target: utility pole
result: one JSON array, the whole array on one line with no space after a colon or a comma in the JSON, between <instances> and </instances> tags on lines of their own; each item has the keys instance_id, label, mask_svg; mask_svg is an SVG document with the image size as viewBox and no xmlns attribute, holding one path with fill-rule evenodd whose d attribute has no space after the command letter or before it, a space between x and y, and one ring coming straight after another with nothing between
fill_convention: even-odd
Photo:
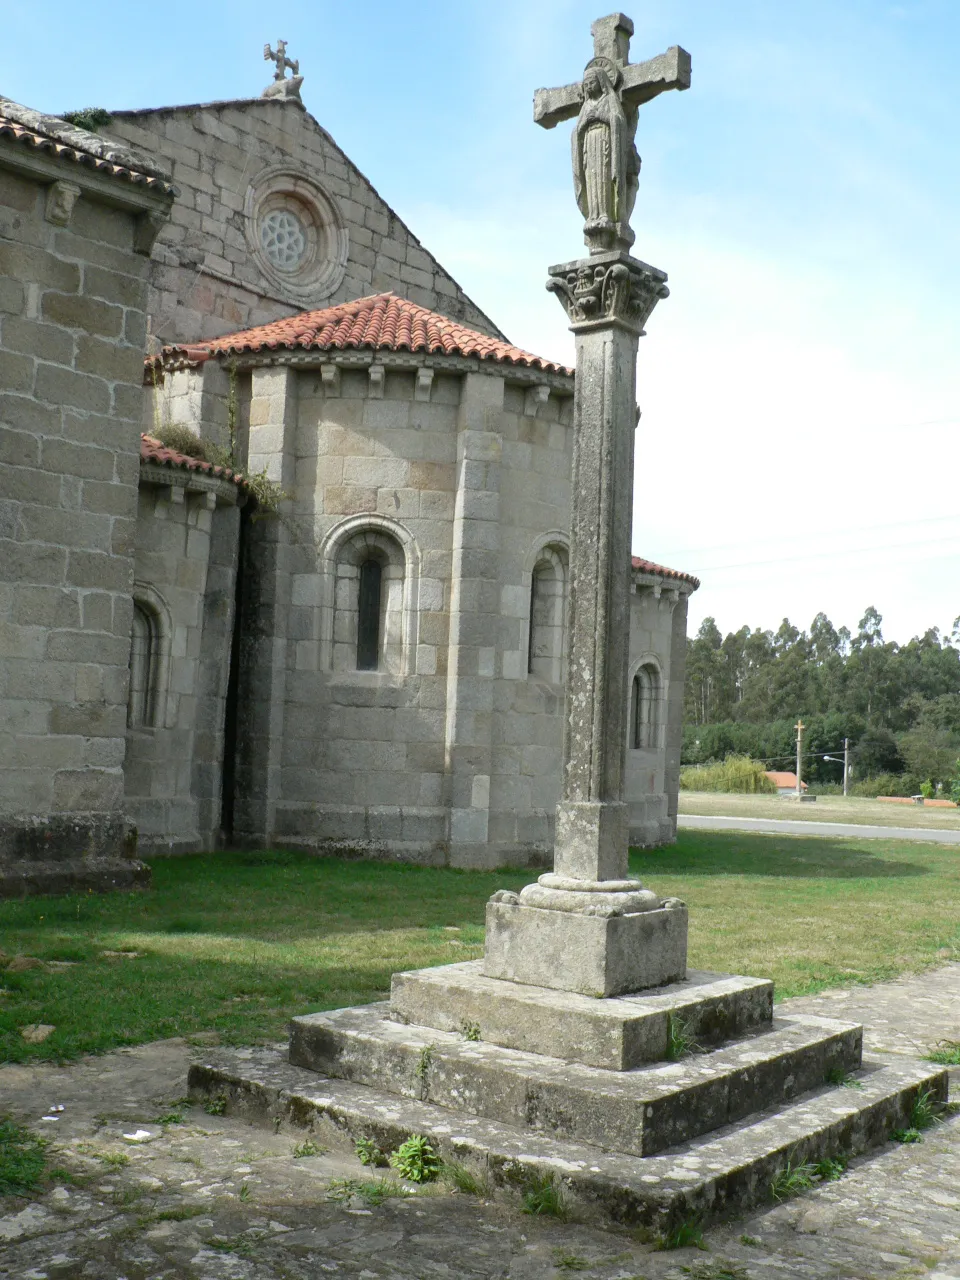
<instances>
[{"instance_id":1,"label":"utility pole","mask_svg":"<svg viewBox=\"0 0 960 1280\"><path fill-rule=\"evenodd\" d=\"M802 761L802 738L805 727L800 718L795 726L797 734L796 757L796 796L799 801L802 791L801 777Z\"/></svg>"},{"instance_id":2,"label":"utility pole","mask_svg":"<svg viewBox=\"0 0 960 1280\"><path fill-rule=\"evenodd\" d=\"M845 737L844 742L844 762L843 785L843 795L847 798L848 790L849 768L849 739Z\"/></svg>"}]
</instances>

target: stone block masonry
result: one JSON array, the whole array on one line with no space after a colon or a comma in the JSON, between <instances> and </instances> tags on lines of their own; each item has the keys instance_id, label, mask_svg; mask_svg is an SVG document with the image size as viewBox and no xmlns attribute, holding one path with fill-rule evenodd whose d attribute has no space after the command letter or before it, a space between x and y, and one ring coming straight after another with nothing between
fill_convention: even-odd
<instances>
[{"instance_id":1,"label":"stone block masonry","mask_svg":"<svg viewBox=\"0 0 960 1280\"><path fill-rule=\"evenodd\" d=\"M142 882L144 870L133 860L123 809L123 764L133 580L132 530L136 514L144 323L151 231L168 213L173 191L153 167L126 156L141 181L124 180L102 157L100 139L0 100L0 471L0 829L0 894L71 887L123 887ZM87 150L89 165L75 162Z\"/></svg>"},{"instance_id":2,"label":"stone block masonry","mask_svg":"<svg viewBox=\"0 0 960 1280\"><path fill-rule=\"evenodd\" d=\"M495 337L500 331L425 248L298 100L255 99L115 113L109 127L111 134L159 155L168 163L181 192L170 222L156 242L150 292L151 332L164 343L197 341L313 308L379 292L392 291ZM277 268L263 248L260 232L263 219L281 208L296 217L307 234L303 261Z\"/></svg>"}]
</instances>

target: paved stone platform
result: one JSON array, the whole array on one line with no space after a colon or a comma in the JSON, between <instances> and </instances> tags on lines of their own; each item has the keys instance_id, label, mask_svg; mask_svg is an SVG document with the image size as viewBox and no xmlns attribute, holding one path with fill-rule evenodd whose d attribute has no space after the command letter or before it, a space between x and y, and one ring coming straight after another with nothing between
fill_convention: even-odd
<instances>
[{"instance_id":1,"label":"paved stone platform","mask_svg":"<svg viewBox=\"0 0 960 1280\"><path fill-rule=\"evenodd\" d=\"M535 1280L579 1274L602 1280L873 1280L913 1277L960 1280L960 1116L950 1118L915 1145L889 1144L870 1157L855 1160L844 1178L704 1233L705 1250L657 1251L631 1233L526 1216L508 1199L486 1202L441 1188L389 1200L372 1209L357 1198L337 1203L327 1198L330 1181L370 1176L352 1156L334 1152L297 1158L293 1151L302 1134L252 1129L241 1120L186 1108L183 1125L156 1123L184 1093L187 1066L210 1053L210 1046L168 1041L62 1067L0 1067L1 1107L52 1139L61 1165L89 1175L85 1186L56 1188L34 1201L0 1200L0 1275L25 1280L121 1280L296 1280L330 1275L355 1280L416 1280L423 1277ZM778 1003L777 1015L803 1012L864 1022L868 1054L911 1057L942 1038L960 1039L960 963L913 979ZM40 1119L54 1103L65 1106L57 1121ZM128 1156L129 1164L111 1168L110 1156Z\"/></svg>"}]
</instances>

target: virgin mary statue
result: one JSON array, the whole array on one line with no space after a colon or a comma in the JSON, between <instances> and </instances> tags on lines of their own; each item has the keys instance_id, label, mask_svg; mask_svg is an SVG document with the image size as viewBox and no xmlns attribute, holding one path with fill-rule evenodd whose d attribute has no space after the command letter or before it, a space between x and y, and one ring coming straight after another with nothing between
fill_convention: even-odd
<instances>
[{"instance_id":1,"label":"virgin mary statue","mask_svg":"<svg viewBox=\"0 0 960 1280\"><path fill-rule=\"evenodd\" d=\"M633 144L632 131L611 77L617 72L603 60L598 59L588 65L583 78L583 101L572 137L572 151L574 183L577 202L585 220L584 231L588 244L596 243L600 247L612 247L608 240L632 238L627 225L636 191L639 159Z\"/></svg>"}]
</instances>

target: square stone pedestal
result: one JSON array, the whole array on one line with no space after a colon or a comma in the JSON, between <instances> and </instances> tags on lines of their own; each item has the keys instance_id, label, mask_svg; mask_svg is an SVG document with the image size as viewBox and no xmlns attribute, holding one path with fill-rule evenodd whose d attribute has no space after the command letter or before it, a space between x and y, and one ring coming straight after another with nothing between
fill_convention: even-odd
<instances>
[{"instance_id":1,"label":"square stone pedestal","mask_svg":"<svg viewBox=\"0 0 960 1280\"><path fill-rule=\"evenodd\" d=\"M493 901L486 907L486 941L483 971L487 977L601 998L619 995L682 980L686 974L688 914L685 907L679 906L608 918L563 911L547 910Z\"/></svg>"}]
</instances>

